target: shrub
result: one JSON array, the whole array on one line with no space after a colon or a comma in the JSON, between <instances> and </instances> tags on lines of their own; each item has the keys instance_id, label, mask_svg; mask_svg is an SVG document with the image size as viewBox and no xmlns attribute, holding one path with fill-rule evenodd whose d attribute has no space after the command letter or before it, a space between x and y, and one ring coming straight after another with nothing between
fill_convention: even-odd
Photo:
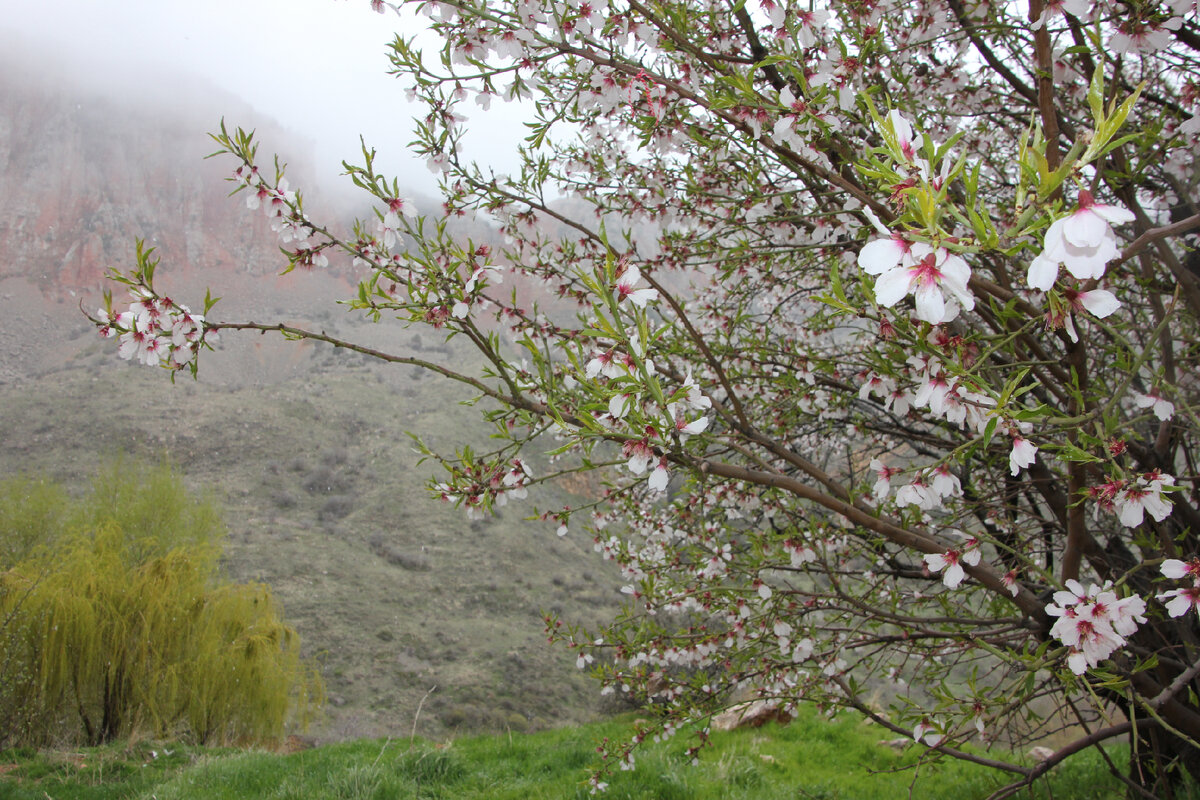
<instances>
[{"instance_id":1,"label":"shrub","mask_svg":"<svg viewBox=\"0 0 1200 800\"><path fill-rule=\"evenodd\" d=\"M290 721L306 722L324 692L314 668L299 657L299 636L286 624L266 585L224 583L218 571L223 528L213 504L192 499L171 471L117 463L97 476L88 495L64 508L65 491L49 482L20 478L0 483L0 553L12 557L0 577L0 707L10 710L0 722L0 744L39 744L64 741L96 744L136 733L178 737L206 743L276 739Z\"/></svg>"}]
</instances>

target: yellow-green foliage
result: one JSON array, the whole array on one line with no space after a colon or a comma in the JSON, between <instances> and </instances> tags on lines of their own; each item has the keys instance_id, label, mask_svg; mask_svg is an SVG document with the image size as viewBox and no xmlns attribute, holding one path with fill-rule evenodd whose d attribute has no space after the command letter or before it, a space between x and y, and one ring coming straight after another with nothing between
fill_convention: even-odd
<instances>
[{"instance_id":1,"label":"yellow-green foliage","mask_svg":"<svg viewBox=\"0 0 1200 800\"><path fill-rule=\"evenodd\" d=\"M300 659L298 635L284 621L266 585L234 585L220 580L221 524L212 505L192 499L171 472L119 463L94 481L91 494L63 509L65 493L44 481L21 479L0 484L0 580L0 708L11 710L6 722L0 714L0 743L39 744L49 741L102 742L136 733L189 738L206 743L271 740L280 737L289 723L304 723L322 696L321 683L312 665Z\"/></svg>"}]
</instances>

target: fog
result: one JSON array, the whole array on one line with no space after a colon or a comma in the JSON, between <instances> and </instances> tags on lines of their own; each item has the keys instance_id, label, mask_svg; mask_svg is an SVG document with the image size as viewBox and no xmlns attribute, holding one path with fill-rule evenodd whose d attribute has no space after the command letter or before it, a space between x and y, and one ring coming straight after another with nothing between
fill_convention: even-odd
<instances>
[{"instance_id":1,"label":"fog","mask_svg":"<svg viewBox=\"0 0 1200 800\"><path fill-rule=\"evenodd\" d=\"M253 126L252 114L270 118L299 139L312 141L313 172L325 187L341 172L341 160L355 160L360 150L360 133L379 153L377 165L415 191L433 194L437 178L405 149L420 108L404 100L405 83L388 74L387 45L397 33L409 37L423 31L420 18L374 13L366 0L212 0L186 4L149 0L63 0L53 3L30 3L26 0L0 0L0 42L23 54L24 69L178 113L181 108L204 118L206 129L214 128L223 115L231 125ZM502 170L514 168L514 150L525 132L513 113L500 105L487 114L487 135L467 136L467 156ZM209 84L239 97L246 104L215 102ZM478 110L467 129L483 128ZM274 151L271 142L262 142L259 156ZM438 41L429 36L425 51L432 52Z\"/></svg>"}]
</instances>

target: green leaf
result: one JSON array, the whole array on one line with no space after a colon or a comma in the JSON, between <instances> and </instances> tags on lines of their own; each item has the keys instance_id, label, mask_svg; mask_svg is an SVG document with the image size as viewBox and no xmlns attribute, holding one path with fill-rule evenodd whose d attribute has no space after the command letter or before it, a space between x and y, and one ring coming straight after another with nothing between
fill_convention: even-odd
<instances>
[{"instance_id":1,"label":"green leaf","mask_svg":"<svg viewBox=\"0 0 1200 800\"><path fill-rule=\"evenodd\" d=\"M1101 59L1097 64L1090 82L1087 100L1097 127L1104 121L1103 105L1104 89L1104 63Z\"/></svg>"},{"instance_id":2,"label":"green leaf","mask_svg":"<svg viewBox=\"0 0 1200 800\"><path fill-rule=\"evenodd\" d=\"M1098 457L1070 443L1066 443L1054 448L1056 450L1059 457L1067 461L1079 463L1099 463L1105 460Z\"/></svg>"},{"instance_id":3,"label":"green leaf","mask_svg":"<svg viewBox=\"0 0 1200 800\"><path fill-rule=\"evenodd\" d=\"M983 446L985 447L990 444L990 442L997 427L999 422L999 417L994 416L989 419L981 438Z\"/></svg>"}]
</instances>

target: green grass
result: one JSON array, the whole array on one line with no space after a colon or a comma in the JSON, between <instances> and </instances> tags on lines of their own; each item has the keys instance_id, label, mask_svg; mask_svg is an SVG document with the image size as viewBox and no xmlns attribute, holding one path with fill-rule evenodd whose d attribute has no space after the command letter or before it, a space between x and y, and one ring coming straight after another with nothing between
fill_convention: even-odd
<instances>
[{"instance_id":1,"label":"green grass","mask_svg":"<svg viewBox=\"0 0 1200 800\"><path fill-rule=\"evenodd\" d=\"M210 750L145 744L89 749L68 753L0 752L0 797L16 800L107 800L120 797L141 800L325 800L389 800L396 798L475 800L556 800L589 797L584 781L598 758L595 745L604 737L619 740L629 734L629 723L609 722L523 735L509 734L463 738L442 745L419 739L357 740L286 755L255 751ZM1003 775L963 762L921 763L921 752L914 746L899 754L877 742L891 735L848 715L830 722L809 713L788 726L714 734L714 746L703 752L698 767L686 763L683 739L646 745L638 754L636 771L612 774L605 797L614 800L759 800L775 798L842 800L912 798L982 798L1005 782ZM1098 800L1121 796L1123 790L1095 754L1085 754L1053 770L1047 779L1019 797L1060 800Z\"/></svg>"}]
</instances>

